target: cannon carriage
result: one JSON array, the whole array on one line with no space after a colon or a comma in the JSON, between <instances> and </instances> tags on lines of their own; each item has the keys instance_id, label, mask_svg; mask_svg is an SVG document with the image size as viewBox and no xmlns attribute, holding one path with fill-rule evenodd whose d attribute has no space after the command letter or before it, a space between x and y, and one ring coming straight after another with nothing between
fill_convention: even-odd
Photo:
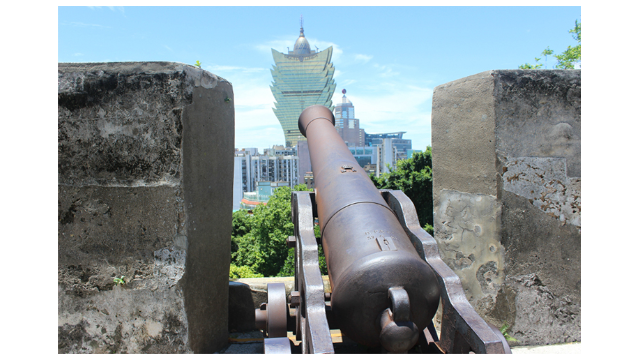
<instances>
[{"instance_id":1,"label":"cannon carriage","mask_svg":"<svg viewBox=\"0 0 640 360\"><path fill-rule=\"evenodd\" d=\"M343 335L359 344L374 348L378 347L389 353L404 353L419 344L422 353L511 353L508 344L498 329L484 321L467 301L459 278L440 258L436 242L419 224L415 208L407 196L396 190L378 190L358 164L334 128L335 118L328 108L316 105L307 108L300 114L298 125L301 133L307 137L316 186L315 192L292 192L292 218L295 230L287 242L289 246L295 247L295 287L287 300L284 284L268 284L268 301L255 311L256 325L265 332L264 353L291 353L293 344L287 336L289 330L296 335L302 353L335 353L330 330L339 329ZM318 262L318 243L323 244L332 292L325 293ZM442 307L441 331L439 338L432 321L440 303ZM317 216L322 237L316 239L313 229L313 221Z\"/></svg>"}]
</instances>

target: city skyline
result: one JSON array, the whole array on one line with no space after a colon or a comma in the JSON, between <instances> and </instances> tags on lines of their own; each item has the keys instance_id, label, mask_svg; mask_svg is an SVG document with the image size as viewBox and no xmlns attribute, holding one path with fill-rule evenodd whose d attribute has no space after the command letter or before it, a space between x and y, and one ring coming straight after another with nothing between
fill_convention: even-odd
<instances>
[{"instance_id":1,"label":"city skyline","mask_svg":"<svg viewBox=\"0 0 640 360\"><path fill-rule=\"evenodd\" d=\"M332 101L339 104L342 89L347 89L349 98L358 109L361 128L370 133L407 131L405 137L413 140L414 148L422 150L431 143L430 119L433 88L447 82L492 69L514 69L527 62L532 63L548 45L558 53L575 43L568 31L581 16L581 7L223 7L58 7L58 62L146 61L174 61L193 64L199 59L203 68L233 83L236 114L235 148L255 147L262 149L285 144L282 128L272 110L275 100L269 88L271 81L272 49L283 53L292 48L299 34L300 14L304 17L305 34L313 49L333 47L336 89ZM551 69L555 62L549 58L546 66Z\"/></svg>"}]
</instances>

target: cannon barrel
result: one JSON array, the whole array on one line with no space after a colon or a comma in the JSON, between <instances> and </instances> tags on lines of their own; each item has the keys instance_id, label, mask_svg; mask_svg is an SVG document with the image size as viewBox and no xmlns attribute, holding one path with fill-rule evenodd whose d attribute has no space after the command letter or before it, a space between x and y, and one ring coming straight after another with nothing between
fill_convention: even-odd
<instances>
[{"instance_id":1,"label":"cannon barrel","mask_svg":"<svg viewBox=\"0 0 640 360\"><path fill-rule=\"evenodd\" d=\"M335 129L335 119L331 111L323 106L316 105L306 108L301 114L298 122L299 130L307 139L316 188L316 199L318 218L332 291L331 310L342 332L356 342L368 346L383 345L387 350L401 352L414 345L417 340L417 332L425 329L435 314L441 296L436 277L430 266L420 257L396 217L366 173L359 165Z\"/></svg>"}]
</instances>

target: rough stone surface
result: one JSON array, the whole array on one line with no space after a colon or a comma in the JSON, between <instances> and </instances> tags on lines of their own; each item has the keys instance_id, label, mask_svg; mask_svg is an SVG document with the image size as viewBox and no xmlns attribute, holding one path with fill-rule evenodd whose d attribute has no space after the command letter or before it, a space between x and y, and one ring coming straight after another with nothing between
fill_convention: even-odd
<instances>
[{"instance_id":1,"label":"rough stone surface","mask_svg":"<svg viewBox=\"0 0 640 360\"><path fill-rule=\"evenodd\" d=\"M509 334L519 340L519 345L549 344L580 340L581 183L580 174L580 70L495 70L481 73L439 86L434 90L432 120L434 215L434 230L442 258L461 278L467 297L478 313L486 320L498 326L508 323Z\"/></svg>"},{"instance_id":2,"label":"rough stone surface","mask_svg":"<svg viewBox=\"0 0 640 360\"><path fill-rule=\"evenodd\" d=\"M227 322L229 242L231 227L231 177L233 146L233 93L230 83L209 73L183 63L125 63L59 64L58 223L58 327L59 353L167 353L212 352L225 346L227 341ZM125 285L116 285L113 278L123 276Z\"/></svg>"},{"instance_id":3,"label":"rough stone surface","mask_svg":"<svg viewBox=\"0 0 640 360\"><path fill-rule=\"evenodd\" d=\"M58 297L58 353L186 353L191 352L187 345L188 341L185 313L177 310L184 308L181 292L169 286L159 286L153 289L130 289L120 286L91 295L80 301L66 291L63 286L59 286Z\"/></svg>"},{"instance_id":4,"label":"rough stone surface","mask_svg":"<svg viewBox=\"0 0 640 360\"><path fill-rule=\"evenodd\" d=\"M434 165L438 164L438 172L433 172L434 211L437 207L437 196L442 189L454 190L471 194L495 194L497 190L495 167L495 105L491 95L493 90L491 73L485 72L438 86L434 89L432 105L432 156Z\"/></svg>"},{"instance_id":5,"label":"rough stone surface","mask_svg":"<svg viewBox=\"0 0 640 360\"><path fill-rule=\"evenodd\" d=\"M513 158L507 161L503 165L504 172L503 177L503 190L526 198L535 206L541 210L564 223L568 223L580 229L581 197L581 183L580 178L568 178L566 170L566 158L557 158L524 157L520 158Z\"/></svg>"},{"instance_id":6,"label":"rough stone surface","mask_svg":"<svg viewBox=\"0 0 640 360\"><path fill-rule=\"evenodd\" d=\"M533 157L565 158L567 165L567 176L580 178L581 164L581 70L514 70L512 71L494 71L490 72L495 80L494 90L495 108L495 124L496 150L499 161L504 162L504 158Z\"/></svg>"},{"instance_id":7,"label":"rough stone surface","mask_svg":"<svg viewBox=\"0 0 640 360\"><path fill-rule=\"evenodd\" d=\"M437 211L437 219L447 219L439 224L439 234L441 238L439 249L447 265L457 273L467 294L470 302L476 308L485 308L492 298L496 296L504 280L504 248L501 244L499 235L500 221L500 207L495 198L487 195L471 194L445 190L441 194L440 206Z\"/></svg>"}]
</instances>

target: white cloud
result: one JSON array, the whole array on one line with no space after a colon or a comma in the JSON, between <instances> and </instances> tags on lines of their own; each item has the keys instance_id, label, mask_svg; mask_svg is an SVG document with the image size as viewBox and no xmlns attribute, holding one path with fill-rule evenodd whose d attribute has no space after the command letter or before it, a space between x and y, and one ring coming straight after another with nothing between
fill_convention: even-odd
<instances>
[{"instance_id":1,"label":"white cloud","mask_svg":"<svg viewBox=\"0 0 640 360\"><path fill-rule=\"evenodd\" d=\"M307 38L312 48L316 47L317 46L320 52L326 49L331 46L333 47L332 62L339 61L343 53L343 52L342 48L338 45L332 42L330 42L319 40L308 38Z\"/></svg>"},{"instance_id":2,"label":"white cloud","mask_svg":"<svg viewBox=\"0 0 640 360\"><path fill-rule=\"evenodd\" d=\"M110 10L114 12L118 11L123 15L121 16L127 17L124 13L124 6L105 6ZM102 11L103 6L87 6L89 9L94 10L98 10Z\"/></svg>"},{"instance_id":3,"label":"white cloud","mask_svg":"<svg viewBox=\"0 0 640 360\"><path fill-rule=\"evenodd\" d=\"M163 47L164 47L168 50L172 52L173 52L173 49L170 47L166 45L163 45Z\"/></svg>"},{"instance_id":4,"label":"white cloud","mask_svg":"<svg viewBox=\"0 0 640 360\"><path fill-rule=\"evenodd\" d=\"M375 82L366 86L361 84L356 90L348 91L347 96L354 105L356 118L360 119L360 126L368 133L406 131L404 138L412 139L412 148L417 149L424 149L430 142L430 122L431 116L429 103L434 89L412 85L407 85L402 79L393 79L385 82ZM335 91L333 99L334 104L341 101L341 92ZM340 87L346 87L346 82L341 82Z\"/></svg>"},{"instance_id":5,"label":"white cloud","mask_svg":"<svg viewBox=\"0 0 640 360\"><path fill-rule=\"evenodd\" d=\"M258 44L254 46L257 50L261 52L265 52L271 55L271 50L272 48L278 51L282 52L286 52L288 46L292 51L295 40L293 42L290 37L285 39L272 40L262 44Z\"/></svg>"},{"instance_id":6,"label":"white cloud","mask_svg":"<svg viewBox=\"0 0 640 360\"><path fill-rule=\"evenodd\" d=\"M377 75L384 77L391 77L398 76L400 72L395 71L389 66L385 65L381 65L376 63L372 65L376 68L378 72Z\"/></svg>"},{"instance_id":7,"label":"white cloud","mask_svg":"<svg viewBox=\"0 0 640 360\"><path fill-rule=\"evenodd\" d=\"M274 145L284 145L285 141L283 133L278 122L274 125L266 126L258 128L253 128L242 133L240 137L236 128L235 148L240 148L255 147L260 149L269 148Z\"/></svg>"},{"instance_id":8,"label":"white cloud","mask_svg":"<svg viewBox=\"0 0 640 360\"><path fill-rule=\"evenodd\" d=\"M357 82L357 80L349 79L345 80L343 80L340 82L340 86L343 87L344 87Z\"/></svg>"},{"instance_id":9,"label":"white cloud","mask_svg":"<svg viewBox=\"0 0 640 360\"><path fill-rule=\"evenodd\" d=\"M250 147L267 148L277 144L284 145L284 137L281 126L272 110L274 99L270 89L271 79L270 69L213 64L214 65L203 66L203 68L231 82L233 86L235 114L235 143L237 148Z\"/></svg>"},{"instance_id":10,"label":"white cloud","mask_svg":"<svg viewBox=\"0 0 640 360\"><path fill-rule=\"evenodd\" d=\"M106 6L112 11L118 11L122 13L123 15L125 12L125 10L123 6ZM103 7L101 6L87 6L92 10L102 10Z\"/></svg>"},{"instance_id":11,"label":"white cloud","mask_svg":"<svg viewBox=\"0 0 640 360\"><path fill-rule=\"evenodd\" d=\"M118 11L124 14L125 11L123 6L108 6L108 8L112 11Z\"/></svg>"},{"instance_id":12,"label":"white cloud","mask_svg":"<svg viewBox=\"0 0 640 360\"><path fill-rule=\"evenodd\" d=\"M356 54L354 58L356 62L361 62L366 63L372 59L374 57L372 56L361 54Z\"/></svg>"},{"instance_id":13,"label":"white cloud","mask_svg":"<svg viewBox=\"0 0 640 360\"><path fill-rule=\"evenodd\" d=\"M81 56L84 54L80 53L74 53L73 56Z\"/></svg>"},{"instance_id":14,"label":"white cloud","mask_svg":"<svg viewBox=\"0 0 640 360\"><path fill-rule=\"evenodd\" d=\"M236 100L235 102L236 106L245 106L253 108L259 107L260 108L270 109L274 103L274 99L268 84L248 83L244 83L236 82L237 85L234 85L234 96Z\"/></svg>"},{"instance_id":15,"label":"white cloud","mask_svg":"<svg viewBox=\"0 0 640 360\"><path fill-rule=\"evenodd\" d=\"M363 94L353 94L349 97L353 103L362 120L372 124L379 123L388 124L391 120L394 124L401 123L406 123L424 118L423 112L428 102L432 95L433 89L397 83L384 83L380 84L375 91L368 91ZM401 131L399 130L388 130L391 131Z\"/></svg>"},{"instance_id":16,"label":"white cloud","mask_svg":"<svg viewBox=\"0 0 640 360\"><path fill-rule=\"evenodd\" d=\"M254 73L259 72L268 71L268 69L262 68L251 68L234 66L218 65L209 65L211 66L207 66L204 68L214 73L217 72L228 72L226 71L232 72L237 71L243 73Z\"/></svg>"}]
</instances>

